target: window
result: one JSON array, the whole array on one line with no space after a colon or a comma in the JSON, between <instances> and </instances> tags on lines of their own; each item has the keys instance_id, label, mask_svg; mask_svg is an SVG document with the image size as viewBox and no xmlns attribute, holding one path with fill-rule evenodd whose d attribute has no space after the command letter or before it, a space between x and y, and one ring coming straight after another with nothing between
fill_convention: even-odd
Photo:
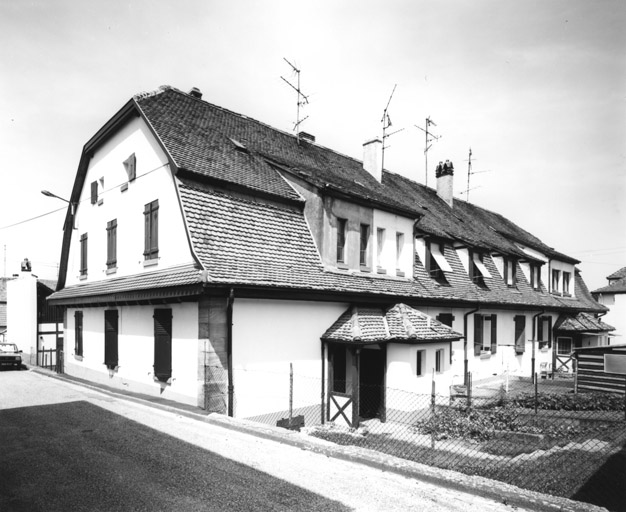
<instances>
[{"instance_id":1,"label":"window","mask_svg":"<svg viewBox=\"0 0 626 512\"><path fill-rule=\"evenodd\" d=\"M380 268L384 268L383 261L384 248L385 240L385 229L381 228L377 228L377 266Z\"/></svg>"},{"instance_id":2,"label":"window","mask_svg":"<svg viewBox=\"0 0 626 512\"><path fill-rule=\"evenodd\" d=\"M368 266L368 256L369 234L370 226L365 224L360 224L360 266Z\"/></svg>"},{"instance_id":3,"label":"window","mask_svg":"<svg viewBox=\"0 0 626 512\"><path fill-rule=\"evenodd\" d=\"M96 204L98 201L98 181L93 181L91 184L91 204Z\"/></svg>"},{"instance_id":4,"label":"window","mask_svg":"<svg viewBox=\"0 0 626 512\"><path fill-rule=\"evenodd\" d=\"M548 316L537 317L537 335L536 340L539 340L539 349L546 348L550 348L552 344L552 318Z\"/></svg>"},{"instance_id":5,"label":"window","mask_svg":"<svg viewBox=\"0 0 626 512\"><path fill-rule=\"evenodd\" d=\"M144 211L145 229L145 245L144 256L146 260L155 259L158 257L158 210L159 208L158 199L145 205Z\"/></svg>"},{"instance_id":6,"label":"window","mask_svg":"<svg viewBox=\"0 0 626 512\"><path fill-rule=\"evenodd\" d=\"M540 266L536 264L530 264L531 287L534 289L539 289L540 287Z\"/></svg>"},{"instance_id":7,"label":"window","mask_svg":"<svg viewBox=\"0 0 626 512\"><path fill-rule=\"evenodd\" d=\"M346 229L347 219L337 218L337 263L345 263L345 253L346 233Z\"/></svg>"},{"instance_id":8,"label":"window","mask_svg":"<svg viewBox=\"0 0 626 512\"><path fill-rule=\"evenodd\" d=\"M434 242L429 242L426 246L426 269L430 276L440 284L444 285L448 284L443 271L451 272L452 270L444 255L444 245Z\"/></svg>"},{"instance_id":9,"label":"window","mask_svg":"<svg viewBox=\"0 0 626 512\"><path fill-rule=\"evenodd\" d=\"M75 321L74 325L75 343L74 354L77 356L83 356L83 311L75 311L74 319Z\"/></svg>"},{"instance_id":10,"label":"window","mask_svg":"<svg viewBox=\"0 0 626 512\"><path fill-rule=\"evenodd\" d=\"M486 277L491 277L490 273L483 263L483 254L470 252L469 272L469 276L472 281L477 285L482 287L486 287L484 279Z\"/></svg>"},{"instance_id":11,"label":"window","mask_svg":"<svg viewBox=\"0 0 626 512\"><path fill-rule=\"evenodd\" d=\"M172 374L172 309L154 309L154 375L159 381L166 382L171 378Z\"/></svg>"},{"instance_id":12,"label":"window","mask_svg":"<svg viewBox=\"0 0 626 512\"><path fill-rule=\"evenodd\" d=\"M569 295L570 293L570 283L571 273L569 272L565 272L564 270L563 275L563 294Z\"/></svg>"},{"instance_id":13,"label":"window","mask_svg":"<svg viewBox=\"0 0 626 512\"><path fill-rule=\"evenodd\" d=\"M552 279L551 283L552 283L551 291L554 292L558 292L559 290L560 274L560 270L552 269Z\"/></svg>"},{"instance_id":14,"label":"window","mask_svg":"<svg viewBox=\"0 0 626 512\"><path fill-rule=\"evenodd\" d=\"M508 258L504 258L504 279L507 286L512 287L516 287L516 263L514 259Z\"/></svg>"},{"instance_id":15,"label":"window","mask_svg":"<svg viewBox=\"0 0 626 512\"><path fill-rule=\"evenodd\" d=\"M88 238L87 233L83 233L80 238L80 276L87 276L87 272L88 268L87 269L88 245Z\"/></svg>"},{"instance_id":16,"label":"window","mask_svg":"<svg viewBox=\"0 0 626 512\"><path fill-rule=\"evenodd\" d=\"M443 370L444 354L444 350L442 349L438 349L435 353L435 372L440 374Z\"/></svg>"},{"instance_id":17,"label":"window","mask_svg":"<svg viewBox=\"0 0 626 512\"><path fill-rule=\"evenodd\" d=\"M107 269L111 269L116 267L117 262L116 258L117 248L117 220L108 221L107 226Z\"/></svg>"},{"instance_id":18,"label":"window","mask_svg":"<svg viewBox=\"0 0 626 512\"><path fill-rule=\"evenodd\" d=\"M522 315L514 316L515 332L514 336L515 340L515 350L517 354L523 354L525 351L526 340L525 329L526 317Z\"/></svg>"},{"instance_id":19,"label":"window","mask_svg":"<svg viewBox=\"0 0 626 512\"><path fill-rule=\"evenodd\" d=\"M401 266L402 257L404 246L404 234L402 233L396 233L396 269L400 270Z\"/></svg>"},{"instance_id":20,"label":"window","mask_svg":"<svg viewBox=\"0 0 626 512\"><path fill-rule=\"evenodd\" d=\"M136 157L134 153L133 153L123 162L129 181L133 181L136 176Z\"/></svg>"},{"instance_id":21,"label":"window","mask_svg":"<svg viewBox=\"0 0 626 512\"><path fill-rule=\"evenodd\" d=\"M419 350L417 351L416 360L416 375L419 376L425 375L424 374L425 356L426 352L425 350Z\"/></svg>"},{"instance_id":22,"label":"window","mask_svg":"<svg viewBox=\"0 0 626 512\"><path fill-rule=\"evenodd\" d=\"M557 355L568 355L572 353L573 347L572 338L568 338L558 337L557 340Z\"/></svg>"},{"instance_id":23,"label":"window","mask_svg":"<svg viewBox=\"0 0 626 512\"><path fill-rule=\"evenodd\" d=\"M450 313L439 313L441 314L437 315L436 319L443 324L449 326L447 327L452 327L453 321L455 317Z\"/></svg>"},{"instance_id":24,"label":"window","mask_svg":"<svg viewBox=\"0 0 626 512\"><path fill-rule=\"evenodd\" d=\"M479 356L483 352L489 351L494 355L497 351L497 314L486 315L474 314L474 355Z\"/></svg>"},{"instance_id":25,"label":"window","mask_svg":"<svg viewBox=\"0 0 626 512\"><path fill-rule=\"evenodd\" d=\"M115 369L118 365L118 310L105 310L105 339L104 364L110 369Z\"/></svg>"}]
</instances>

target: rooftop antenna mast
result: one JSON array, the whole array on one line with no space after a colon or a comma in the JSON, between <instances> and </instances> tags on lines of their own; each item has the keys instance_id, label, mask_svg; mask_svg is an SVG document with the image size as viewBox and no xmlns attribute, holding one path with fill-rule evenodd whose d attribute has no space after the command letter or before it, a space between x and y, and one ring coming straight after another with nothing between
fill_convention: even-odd
<instances>
[{"instance_id":1,"label":"rooftop antenna mast","mask_svg":"<svg viewBox=\"0 0 626 512\"><path fill-rule=\"evenodd\" d=\"M431 125L436 127L437 125L431 120L429 115L425 121L425 129L419 126L415 125L416 128L425 132L425 147L424 151L425 159L425 185L428 186L428 160L427 155L428 151L432 146L432 142L440 139L443 136L438 136L429 131Z\"/></svg>"},{"instance_id":2,"label":"rooftop antenna mast","mask_svg":"<svg viewBox=\"0 0 626 512\"><path fill-rule=\"evenodd\" d=\"M300 144L300 136L299 127L301 123L305 121L309 117L307 116L300 120L300 108L307 104L308 104L308 96L305 95L300 88L300 70L285 58L283 58L296 74L297 76L297 86L295 86L283 77L281 75L281 79L297 92L297 119L295 124L294 122L294 131L296 132L297 140L298 144Z\"/></svg>"},{"instance_id":3,"label":"rooftop antenna mast","mask_svg":"<svg viewBox=\"0 0 626 512\"><path fill-rule=\"evenodd\" d=\"M472 171L472 151L469 147L468 165L467 186L466 190L460 193L462 195L466 195L467 202L469 202L469 193L470 191L480 187L481 186L471 187L470 189L470 179L471 175L480 173L491 172L490 170L480 171Z\"/></svg>"},{"instance_id":4,"label":"rooftop antenna mast","mask_svg":"<svg viewBox=\"0 0 626 512\"><path fill-rule=\"evenodd\" d=\"M390 117L388 113L389 106L396 88L398 84L395 84L390 96L387 104L384 110L381 122L383 126L382 145L382 164L381 166L384 170L384 158L386 146L385 145L387 138L403 130L405 128L402 128L391 133L387 133L387 129L391 127L392 123Z\"/></svg>"}]
</instances>

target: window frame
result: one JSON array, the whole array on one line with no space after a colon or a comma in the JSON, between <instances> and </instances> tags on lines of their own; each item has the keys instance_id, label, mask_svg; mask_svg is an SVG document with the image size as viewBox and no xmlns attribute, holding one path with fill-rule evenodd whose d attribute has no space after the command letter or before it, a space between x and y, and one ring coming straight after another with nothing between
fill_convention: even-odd
<instances>
[{"instance_id":1,"label":"window frame","mask_svg":"<svg viewBox=\"0 0 626 512\"><path fill-rule=\"evenodd\" d=\"M437 241L426 241L426 270L429 276L443 286L448 284L444 271L452 271L450 266L445 257L445 244Z\"/></svg>"},{"instance_id":2,"label":"window frame","mask_svg":"<svg viewBox=\"0 0 626 512\"><path fill-rule=\"evenodd\" d=\"M416 376L420 377L425 375L426 349L418 349L416 352Z\"/></svg>"},{"instance_id":3,"label":"window frame","mask_svg":"<svg viewBox=\"0 0 626 512\"><path fill-rule=\"evenodd\" d=\"M555 293L559 293L560 288L561 276L561 270L559 269L552 269L551 276L551 291Z\"/></svg>"},{"instance_id":4,"label":"window frame","mask_svg":"<svg viewBox=\"0 0 626 512\"><path fill-rule=\"evenodd\" d=\"M337 217L336 240L336 259L337 263L344 264L346 263L345 258L346 241L347 225L347 219Z\"/></svg>"},{"instance_id":5,"label":"window frame","mask_svg":"<svg viewBox=\"0 0 626 512\"><path fill-rule=\"evenodd\" d=\"M377 268L382 269L384 268L383 262L385 241L386 239L386 232L385 228L378 227L376 230L377 238L376 237L377 247L377 260L376 262Z\"/></svg>"},{"instance_id":6,"label":"window frame","mask_svg":"<svg viewBox=\"0 0 626 512\"><path fill-rule=\"evenodd\" d=\"M570 290L571 276L571 272L563 271L562 274L562 290L563 294L568 296L571 294Z\"/></svg>"},{"instance_id":7,"label":"window frame","mask_svg":"<svg viewBox=\"0 0 626 512\"><path fill-rule=\"evenodd\" d=\"M525 352L526 340L525 341L526 336L525 332L526 328L526 315L515 315L514 318L514 342L516 354L522 354Z\"/></svg>"},{"instance_id":8,"label":"window frame","mask_svg":"<svg viewBox=\"0 0 626 512\"><path fill-rule=\"evenodd\" d=\"M474 355L479 356L488 351L492 355L496 354L498 345L497 340L497 314L492 314L488 315L482 314L474 314ZM488 348L484 343L485 341L486 323L489 322L489 344Z\"/></svg>"},{"instance_id":9,"label":"window frame","mask_svg":"<svg viewBox=\"0 0 626 512\"><path fill-rule=\"evenodd\" d=\"M360 267L369 267L369 254L370 225L362 223L361 222L359 232L359 261Z\"/></svg>"},{"instance_id":10,"label":"window frame","mask_svg":"<svg viewBox=\"0 0 626 512\"><path fill-rule=\"evenodd\" d=\"M504 273L504 280L506 285L511 288L515 288L517 285L517 263L515 259L508 257L503 257Z\"/></svg>"},{"instance_id":11,"label":"window frame","mask_svg":"<svg viewBox=\"0 0 626 512\"><path fill-rule=\"evenodd\" d=\"M144 205L144 259L147 261L158 259L159 250L158 243L158 223L159 201L157 199Z\"/></svg>"},{"instance_id":12,"label":"window frame","mask_svg":"<svg viewBox=\"0 0 626 512\"><path fill-rule=\"evenodd\" d=\"M396 232L396 274L402 273L401 266L401 261L404 249L405 237L404 233L400 232Z\"/></svg>"}]
</instances>

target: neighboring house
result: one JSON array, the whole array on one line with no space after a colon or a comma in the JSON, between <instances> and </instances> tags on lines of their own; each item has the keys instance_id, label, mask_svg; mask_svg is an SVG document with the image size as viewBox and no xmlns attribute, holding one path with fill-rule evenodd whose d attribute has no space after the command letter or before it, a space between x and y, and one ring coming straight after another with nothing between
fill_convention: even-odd
<instances>
[{"instance_id":1,"label":"neighboring house","mask_svg":"<svg viewBox=\"0 0 626 512\"><path fill-rule=\"evenodd\" d=\"M579 348L575 350L575 357L578 361L577 380L577 389L593 391L602 391L626 394L626 344L612 344L614 345Z\"/></svg>"},{"instance_id":2,"label":"neighboring house","mask_svg":"<svg viewBox=\"0 0 626 512\"><path fill-rule=\"evenodd\" d=\"M23 361L28 364L52 366L56 363L57 349L63 347L63 310L48 303L47 298L54 292L57 282L38 278L28 270L15 275L8 283L7 290L8 299L7 318L10 342L17 344L19 349L24 350Z\"/></svg>"},{"instance_id":3,"label":"neighboring house","mask_svg":"<svg viewBox=\"0 0 626 512\"><path fill-rule=\"evenodd\" d=\"M84 145L65 223L59 283L50 303L66 307L66 373L242 417L253 417L287 408L277 390L284 387L291 362L299 378L322 379L322 402L330 417L342 410L348 420L374 416L385 418L401 407L394 397L403 392L430 393L433 381L442 394L471 371L474 380L507 371L526 376L553 362L554 327L560 318L605 312L590 296L575 266L579 261L558 252L502 216L452 197L454 168L450 162L437 166L437 191L382 169L382 141L365 143L363 163L319 145L310 134L298 137L206 102L196 88L187 94L169 87L135 96ZM319 412L320 396L317 385L311 392L311 403Z\"/></svg>"},{"instance_id":4,"label":"neighboring house","mask_svg":"<svg viewBox=\"0 0 626 512\"><path fill-rule=\"evenodd\" d=\"M615 327L615 334L620 337L615 341L619 343L626 343L626 267L624 267L607 277L608 285L604 287L597 289L592 292L593 298L609 309L604 318L607 322Z\"/></svg>"},{"instance_id":5,"label":"neighboring house","mask_svg":"<svg viewBox=\"0 0 626 512\"><path fill-rule=\"evenodd\" d=\"M0 278L0 341L4 341L6 337L7 329L7 281L12 278Z\"/></svg>"}]
</instances>

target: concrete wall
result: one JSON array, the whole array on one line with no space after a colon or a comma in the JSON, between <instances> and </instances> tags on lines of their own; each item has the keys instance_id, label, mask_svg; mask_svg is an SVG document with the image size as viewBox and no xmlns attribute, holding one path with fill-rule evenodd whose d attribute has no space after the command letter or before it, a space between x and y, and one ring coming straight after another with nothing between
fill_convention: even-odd
<instances>
[{"instance_id":1,"label":"concrete wall","mask_svg":"<svg viewBox=\"0 0 626 512\"><path fill-rule=\"evenodd\" d=\"M173 177L164 154L141 119L135 117L99 149L90 162L76 214L76 225L71 242L66 285L70 286L83 282L130 275L193 261ZM144 205L159 200L159 253L157 265L144 267ZM117 269L113 272L107 270L107 222L117 218ZM88 233L88 271L86 279L80 277L80 235ZM136 156L136 180L130 183L123 163L134 152ZM99 182L99 202L91 205L91 184L94 180ZM102 178L104 186L100 187Z\"/></svg>"},{"instance_id":2,"label":"concrete wall","mask_svg":"<svg viewBox=\"0 0 626 512\"><path fill-rule=\"evenodd\" d=\"M626 342L626 293L606 293L598 295L598 302L608 307L609 311L606 315L602 317L603 322L615 327L615 331L612 331L611 334L616 335L616 338L612 338L612 343L621 343Z\"/></svg>"},{"instance_id":3,"label":"concrete wall","mask_svg":"<svg viewBox=\"0 0 626 512\"><path fill-rule=\"evenodd\" d=\"M143 393L194 405L198 403L198 303L161 304L157 308L172 308L172 382L168 384L154 380L154 325L153 314L157 306L122 306L115 308L83 308L83 357L75 355L75 308L67 308L67 326L65 340L65 370L67 374L105 384L112 387ZM119 313L118 334L119 367L115 370L109 370L104 363L104 309L117 309Z\"/></svg>"}]
</instances>

